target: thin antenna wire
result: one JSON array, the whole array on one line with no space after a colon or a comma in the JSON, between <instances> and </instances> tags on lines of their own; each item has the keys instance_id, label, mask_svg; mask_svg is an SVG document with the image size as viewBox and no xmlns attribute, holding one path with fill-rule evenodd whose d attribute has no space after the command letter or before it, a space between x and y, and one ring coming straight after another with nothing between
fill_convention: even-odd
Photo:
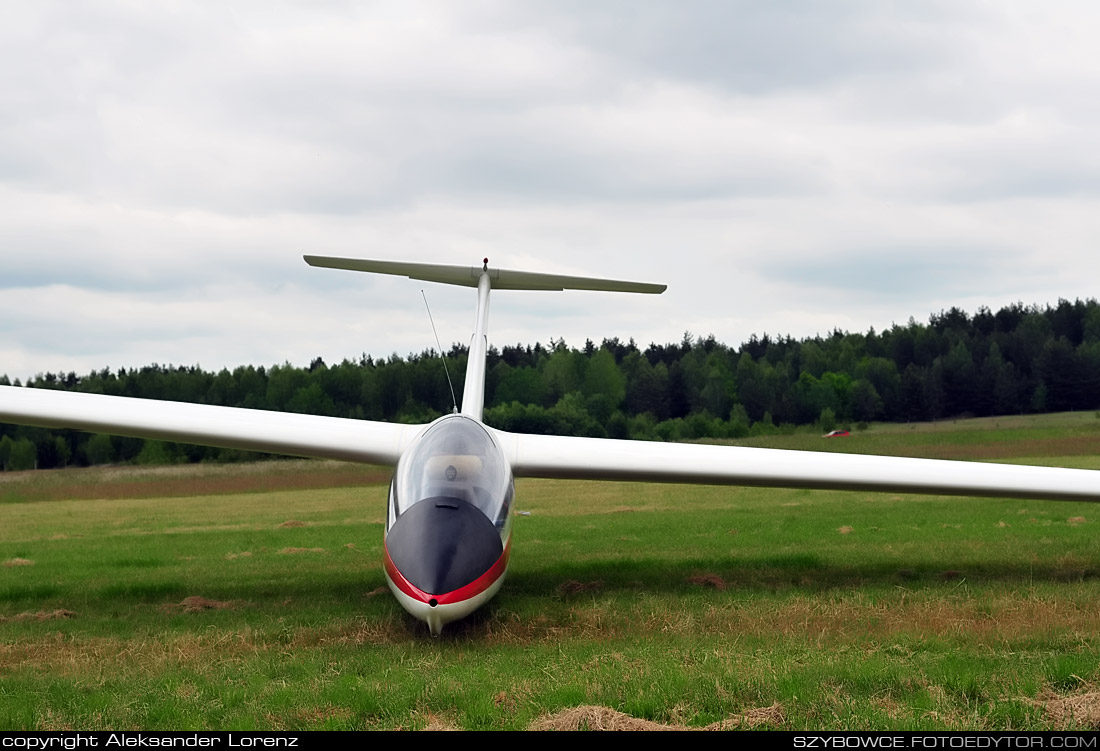
<instances>
[{"instance_id":1,"label":"thin antenna wire","mask_svg":"<svg viewBox=\"0 0 1100 751\"><path fill-rule=\"evenodd\" d=\"M428 304L424 290L421 290L430 322L435 336L441 359L442 360L449 387L452 395L453 409L453 413L458 413L457 401L445 359L433 319Z\"/></svg>"}]
</instances>

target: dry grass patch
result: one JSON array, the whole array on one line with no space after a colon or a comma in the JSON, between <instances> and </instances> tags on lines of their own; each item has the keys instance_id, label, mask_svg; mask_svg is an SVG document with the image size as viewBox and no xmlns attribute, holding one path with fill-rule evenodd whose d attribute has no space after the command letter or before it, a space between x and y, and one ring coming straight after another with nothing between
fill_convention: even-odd
<instances>
[{"instance_id":1,"label":"dry grass patch","mask_svg":"<svg viewBox=\"0 0 1100 751\"><path fill-rule=\"evenodd\" d=\"M22 501L36 501L176 497L351 487L385 484L390 480L391 470L343 462L302 460L298 461L267 461L229 465L179 465L156 467L91 467L4 474L0 481L9 492L18 494Z\"/></svg>"},{"instance_id":2,"label":"dry grass patch","mask_svg":"<svg viewBox=\"0 0 1100 751\"><path fill-rule=\"evenodd\" d=\"M424 731L458 731L462 729L451 720L434 714L429 714L427 718L427 724L421 729Z\"/></svg>"},{"instance_id":3,"label":"dry grass patch","mask_svg":"<svg viewBox=\"0 0 1100 751\"><path fill-rule=\"evenodd\" d=\"M277 731L287 731L315 727L331 721L346 723L352 720L355 716L353 711L345 707L325 706L298 709L288 716L277 715L269 713L264 717L267 728Z\"/></svg>"},{"instance_id":4,"label":"dry grass patch","mask_svg":"<svg viewBox=\"0 0 1100 751\"><path fill-rule=\"evenodd\" d=\"M61 609L50 611L24 612L11 616L0 616L0 622L42 621L73 618L76 614L72 611Z\"/></svg>"},{"instance_id":5,"label":"dry grass patch","mask_svg":"<svg viewBox=\"0 0 1100 751\"><path fill-rule=\"evenodd\" d=\"M684 506L684 491L682 487L655 483L622 483L616 482L538 479L522 479L517 481L516 496L523 499L524 510L540 518L551 518L581 516L595 517L627 512L681 511ZM743 498L751 498L754 489L703 485L690 488L692 510L723 509Z\"/></svg>"},{"instance_id":6,"label":"dry grass patch","mask_svg":"<svg viewBox=\"0 0 1100 751\"><path fill-rule=\"evenodd\" d=\"M299 547L286 547L278 551L278 553L286 555L290 554L313 553L324 553L326 549L318 547L311 548Z\"/></svg>"},{"instance_id":7,"label":"dry grass patch","mask_svg":"<svg viewBox=\"0 0 1100 751\"><path fill-rule=\"evenodd\" d=\"M300 649L337 645L355 648L403 643L409 636L398 624L391 620L375 619L357 619L323 626L300 627L294 630L290 645Z\"/></svg>"},{"instance_id":8,"label":"dry grass patch","mask_svg":"<svg viewBox=\"0 0 1100 751\"><path fill-rule=\"evenodd\" d=\"M1047 719L1059 730L1085 728L1095 730L1100 729L1100 692L1092 692L1066 697L1051 696L1034 701L1027 702L1042 709Z\"/></svg>"},{"instance_id":9,"label":"dry grass patch","mask_svg":"<svg viewBox=\"0 0 1100 751\"><path fill-rule=\"evenodd\" d=\"M306 523L299 520L288 520L279 524L277 528L294 528L303 527L307 526Z\"/></svg>"},{"instance_id":10,"label":"dry grass patch","mask_svg":"<svg viewBox=\"0 0 1100 751\"><path fill-rule=\"evenodd\" d=\"M199 596L190 596L175 605L166 606L170 609L179 609L185 612L191 613L202 612L208 610L216 610L229 609L233 607L232 601L218 601Z\"/></svg>"},{"instance_id":11,"label":"dry grass patch","mask_svg":"<svg viewBox=\"0 0 1100 751\"><path fill-rule=\"evenodd\" d=\"M910 593L900 589L896 597L869 597L857 592L840 599L826 601L801 595L775 604L718 600L701 612L665 607L642 600L622 611L608 610L605 603L580 598L569 609L568 617L551 618L543 614L491 624L489 630L477 626L478 639L495 644L526 644L555 642L564 639L589 639L600 643L640 631L645 633L690 636L722 634L726 639L755 638L768 633L778 640L792 639L802 644L809 637L815 644L827 646L871 640L884 643L902 636L919 639L956 638L965 633L970 647L1003 650L1008 640L1079 634L1084 638L1100 632L1100 612L1090 601L1078 603L1057 598L1032 597L1022 600L1013 592L974 599L961 589L946 596L940 591ZM364 639L383 638L390 638L381 634Z\"/></svg>"},{"instance_id":12,"label":"dry grass patch","mask_svg":"<svg viewBox=\"0 0 1100 751\"><path fill-rule=\"evenodd\" d=\"M767 707L755 708L749 710L743 714L733 716L722 721L706 726L703 730L725 730L737 728L755 728L761 726L777 727L783 724L786 719L781 703L777 702Z\"/></svg>"},{"instance_id":13,"label":"dry grass patch","mask_svg":"<svg viewBox=\"0 0 1100 751\"><path fill-rule=\"evenodd\" d=\"M968 634L972 644L989 644L1002 648L1005 640L1057 633L1095 634L1100 631L1100 613L1093 606L1056 599L1034 598L1022 600L1010 593L990 598L970 598L963 595L942 598L930 592L927 596L904 595L885 600L870 600L857 593L841 601L823 602L816 598L798 597L769 609L733 604L711 607L697 623L684 622L689 633L773 634L778 638L804 639L809 634L828 643L868 638L888 639L903 634L922 638Z\"/></svg>"},{"instance_id":14,"label":"dry grass patch","mask_svg":"<svg viewBox=\"0 0 1100 751\"><path fill-rule=\"evenodd\" d=\"M538 731L675 731L694 730L717 731L739 728L752 728L762 726L779 726L786 720L781 704L776 703L768 707L752 709L746 712L700 728L696 728L680 724L665 724L634 717L607 707L592 705L583 705L540 717L530 724L528 729Z\"/></svg>"},{"instance_id":15,"label":"dry grass patch","mask_svg":"<svg viewBox=\"0 0 1100 751\"><path fill-rule=\"evenodd\" d=\"M939 459L986 460L991 461L1029 457L1093 456L1100 454L1100 435L1079 435L1074 436L1019 439L967 445L963 444L925 445L910 447L900 447L890 453L899 456L912 456Z\"/></svg>"},{"instance_id":16,"label":"dry grass patch","mask_svg":"<svg viewBox=\"0 0 1100 751\"><path fill-rule=\"evenodd\" d=\"M107 671L117 680L130 681L135 679L162 676L166 670L183 668L204 676L215 674L227 663L241 663L249 655L276 647L254 644L247 632L219 632L199 635L188 634L166 639L135 640L112 637L68 637L54 629L35 638L0 644L0 658L7 671L46 672L53 676L84 680Z\"/></svg>"},{"instance_id":17,"label":"dry grass patch","mask_svg":"<svg viewBox=\"0 0 1100 751\"><path fill-rule=\"evenodd\" d=\"M591 705L583 705L540 717L532 722L528 729L536 731L661 731L680 730L685 728L655 722L634 717L607 707Z\"/></svg>"},{"instance_id":18,"label":"dry grass patch","mask_svg":"<svg viewBox=\"0 0 1100 751\"><path fill-rule=\"evenodd\" d=\"M35 565L35 561L23 558L16 557L7 560L3 562L4 567L32 566Z\"/></svg>"},{"instance_id":19,"label":"dry grass patch","mask_svg":"<svg viewBox=\"0 0 1100 751\"><path fill-rule=\"evenodd\" d=\"M888 717L894 720L907 716L908 713L905 706L892 697L887 695L882 695L871 698L870 705L881 711Z\"/></svg>"},{"instance_id":20,"label":"dry grass patch","mask_svg":"<svg viewBox=\"0 0 1100 751\"><path fill-rule=\"evenodd\" d=\"M853 532L853 527L846 525L838 528L837 530L841 535L845 535L849 534Z\"/></svg>"},{"instance_id":21,"label":"dry grass patch","mask_svg":"<svg viewBox=\"0 0 1100 751\"><path fill-rule=\"evenodd\" d=\"M249 558L254 555L249 551L244 551L239 553L229 553L224 557L228 560L234 560L240 558Z\"/></svg>"},{"instance_id":22,"label":"dry grass patch","mask_svg":"<svg viewBox=\"0 0 1100 751\"><path fill-rule=\"evenodd\" d=\"M1088 575L1095 572L1095 566L1093 562L1083 557L1071 554L1066 554L1058 558L1051 572L1058 581L1081 581Z\"/></svg>"}]
</instances>

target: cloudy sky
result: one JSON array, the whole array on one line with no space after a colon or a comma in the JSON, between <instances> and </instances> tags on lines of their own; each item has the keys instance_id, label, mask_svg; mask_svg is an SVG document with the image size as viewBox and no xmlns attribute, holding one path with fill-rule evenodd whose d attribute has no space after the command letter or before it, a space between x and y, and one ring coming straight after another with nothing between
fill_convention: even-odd
<instances>
[{"instance_id":1,"label":"cloudy sky","mask_svg":"<svg viewBox=\"0 0 1100 751\"><path fill-rule=\"evenodd\" d=\"M498 344L633 337L640 343L678 341L686 330L737 345L754 332L802 336L904 323L954 305L967 309L1098 296L1100 276L1100 6L1090 2L749 2L529 1L277 3L5 2L0 48L0 372L22 379L37 373L168 363L218 367L417 352L435 346L420 291L426 290L443 343L467 342L474 318L472 290L305 266L302 253L474 265L484 256L506 268L666 282L670 289L660 297L590 293L499 292L492 297L491 342Z\"/></svg>"}]
</instances>

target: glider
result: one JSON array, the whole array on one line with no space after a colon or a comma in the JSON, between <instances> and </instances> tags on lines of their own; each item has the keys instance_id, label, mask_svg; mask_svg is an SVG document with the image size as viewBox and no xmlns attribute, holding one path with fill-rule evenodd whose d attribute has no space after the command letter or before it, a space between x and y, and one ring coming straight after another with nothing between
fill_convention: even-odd
<instances>
[{"instance_id":1,"label":"glider","mask_svg":"<svg viewBox=\"0 0 1100 751\"><path fill-rule=\"evenodd\" d=\"M460 410L425 425L408 425L14 387L0 387L0 421L392 466L384 542L384 567L389 587L402 606L438 636L447 623L465 617L493 597L504 580L511 549L511 525L515 477L645 481L829 489L852 489L953 495L1100 501L1100 471L828 453L519 434L496 430L482 423L490 290L588 290L659 294L664 285L506 270L483 265L474 267L304 256L310 266L407 276L413 279L477 288L477 310Z\"/></svg>"}]
</instances>

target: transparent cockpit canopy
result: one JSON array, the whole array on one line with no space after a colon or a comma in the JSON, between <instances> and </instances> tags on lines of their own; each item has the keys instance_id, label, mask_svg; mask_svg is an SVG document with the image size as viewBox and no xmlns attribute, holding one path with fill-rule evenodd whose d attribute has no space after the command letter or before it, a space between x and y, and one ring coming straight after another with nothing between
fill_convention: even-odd
<instances>
[{"instance_id":1,"label":"transparent cockpit canopy","mask_svg":"<svg viewBox=\"0 0 1100 751\"><path fill-rule=\"evenodd\" d=\"M506 525L514 491L511 469L500 448L482 425L463 415L450 415L432 424L399 461L391 490L389 526L412 505L427 499L458 499L477 506L502 532Z\"/></svg>"}]
</instances>

